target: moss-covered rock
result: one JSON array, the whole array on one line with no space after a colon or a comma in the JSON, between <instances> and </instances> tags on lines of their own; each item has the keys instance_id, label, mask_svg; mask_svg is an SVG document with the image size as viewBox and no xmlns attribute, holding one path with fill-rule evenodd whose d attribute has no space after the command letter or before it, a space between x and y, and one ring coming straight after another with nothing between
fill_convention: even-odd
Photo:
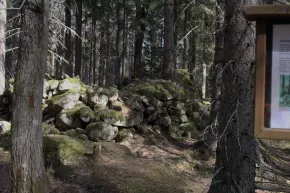
<instances>
[{"instance_id":1,"label":"moss-covered rock","mask_svg":"<svg viewBox=\"0 0 290 193\"><path fill-rule=\"evenodd\" d=\"M57 89L59 85L59 81L57 80L53 80L55 79L51 80L48 80L45 85L45 86L48 91L52 91Z\"/></svg>"},{"instance_id":2,"label":"moss-covered rock","mask_svg":"<svg viewBox=\"0 0 290 193\"><path fill-rule=\"evenodd\" d=\"M87 133L84 129L78 128L75 129L78 133L82 134L86 134Z\"/></svg>"},{"instance_id":3,"label":"moss-covered rock","mask_svg":"<svg viewBox=\"0 0 290 193\"><path fill-rule=\"evenodd\" d=\"M79 141L68 136L62 135L46 135L48 136L44 136L44 148L45 160L47 164L53 164L54 166L63 165L78 165L81 161L86 151L84 145Z\"/></svg>"},{"instance_id":4,"label":"moss-covered rock","mask_svg":"<svg viewBox=\"0 0 290 193\"><path fill-rule=\"evenodd\" d=\"M73 78L67 78L63 80L60 81L59 84L58 90L62 92L69 91L67 90L72 90L81 91L82 87L82 85L81 81L79 77L75 77ZM85 89L84 92L86 91Z\"/></svg>"},{"instance_id":5,"label":"moss-covered rock","mask_svg":"<svg viewBox=\"0 0 290 193\"><path fill-rule=\"evenodd\" d=\"M198 131L194 122L189 122L187 123L181 124L179 128L182 132L183 130L183 134L184 136L189 138L200 139L200 134L202 134Z\"/></svg>"},{"instance_id":6,"label":"moss-covered rock","mask_svg":"<svg viewBox=\"0 0 290 193\"><path fill-rule=\"evenodd\" d=\"M84 106L82 107L75 112L74 115L75 117L79 117L84 123L89 123L91 121L95 121L99 119L100 118L96 117L97 113L96 115L95 113L91 108L87 106Z\"/></svg>"},{"instance_id":7,"label":"moss-covered rock","mask_svg":"<svg viewBox=\"0 0 290 193\"><path fill-rule=\"evenodd\" d=\"M55 127L55 126L51 124L43 123L42 125L43 133L44 135L53 134L60 134L60 131L56 128Z\"/></svg>"},{"instance_id":8,"label":"moss-covered rock","mask_svg":"<svg viewBox=\"0 0 290 193\"><path fill-rule=\"evenodd\" d=\"M62 130L65 130L74 129L78 127L83 127L84 124L82 122L80 118L74 115L76 111L74 107L73 109L67 110L62 110L58 115L57 113L56 120L56 126Z\"/></svg>"},{"instance_id":9,"label":"moss-covered rock","mask_svg":"<svg viewBox=\"0 0 290 193\"><path fill-rule=\"evenodd\" d=\"M104 122L113 124L114 123L118 121L123 121L124 119L123 113L119 111L111 110L106 110L102 112L101 117L101 118Z\"/></svg>"},{"instance_id":10,"label":"moss-covered rock","mask_svg":"<svg viewBox=\"0 0 290 193\"><path fill-rule=\"evenodd\" d=\"M116 136L118 132L118 128L116 127L111 126L111 125L104 122L95 122L97 123L92 123L87 126L86 129L87 134L88 138L92 141L109 141L113 140Z\"/></svg>"},{"instance_id":11,"label":"moss-covered rock","mask_svg":"<svg viewBox=\"0 0 290 193\"><path fill-rule=\"evenodd\" d=\"M115 139L117 141L115 142L131 141L133 140L134 134L134 128L131 128L127 129L121 129L118 133Z\"/></svg>"},{"instance_id":12,"label":"moss-covered rock","mask_svg":"<svg viewBox=\"0 0 290 193\"><path fill-rule=\"evenodd\" d=\"M71 109L76 105L79 100L80 94L75 90L72 90L68 91L63 94L55 96L45 102L49 105L48 106L49 110L55 112L56 114L60 112L61 110L66 109Z\"/></svg>"},{"instance_id":13,"label":"moss-covered rock","mask_svg":"<svg viewBox=\"0 0 290 193\"><path fill-rule=\"evenodd\" d=\"M117 111L122 111L122 108L124 104L122 102L115 100L117 101L112 101L110 104L110 108Z\"/></svg>"},{"instance_id":14,"label":"moss-covered rock","mask_svg":"<svg viewBox=\"0 0 290 193\"><path fill-rule=\"evenodd\" d=\"M84 141L88 140L88 137L84 134L82 134L76 131L76 129L73 129L63 132L63 134L76 139L84 140Z\"/></svg>"}]
</instances>

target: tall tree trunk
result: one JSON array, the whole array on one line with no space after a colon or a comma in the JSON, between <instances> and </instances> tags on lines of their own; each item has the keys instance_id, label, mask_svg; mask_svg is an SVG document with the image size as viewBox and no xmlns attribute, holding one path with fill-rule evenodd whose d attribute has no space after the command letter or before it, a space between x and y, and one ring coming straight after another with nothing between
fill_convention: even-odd
<instances>
[{"instance_id":1,"label":"tall tree trunk","mask_svg":"<svg viewBox=\"0 0 290 193\"><path fill-rule=\"evenodd\" d=\"M135 37L135 43L134 62L134 78L138 78L141 76L143 67L142 62L142 52L144 37L144 35L146 28L144 21L143 21L146 17L146 11L142 4L141 6L140 0L137 2L136 3L136 19L137 31Z\"/></svg>"},{"instance_id":2,"label":"tall tree trunk","mask_svg":"<svg viewBox=\"0 0 290 193\"><path fill-rule=\"evenodd\" d=\"M102 0L102 4L103 10L101 21L101 30L100 28L101 34L100 50L100 55L99 78L99 82L100 86L105 87L106 85L106 81L107 75L106 77L107 71L107 66L109 61L110 55L110 32L109 28L110 28L109 18L109 14L107 10L110 4L110 1L106 0Z\"/></svg>"},{"instance_id":3,"label":"tall tree trunk","mask_svg":"<svg viewBox=\"0 0 290 193\"><path fill-rule=\"evenodd\" d=\"M79 37L76 36L75 39L75 68L74 75L77 76L81 76L82 62L82 38L81 40L82 34L82 0L76 0L77 9L76 12L76 32Z\"/></svg>"},{"instance_id":4,"label":"tall tree trunk","mask_svg":"<svg viewBox=\"0 0 290 193\"><path fill-rule=\"evenodd\" d=\"M14 88L13 99L13 110L11 135L12 139L12 152L13 182L13 193L47 193L47 181L45 172L43 155L42 118L42 100L44 77L48 48L48 22L49 0L22 0L19 5L23 2L24 4L20 11L21 13L21 30L18 55L17 69Z\"/></svg>"},{"instance_id":5,"label":"tall tree trunk","mask_svg":"<svg viewBox=\"0 0 290 193\"><path fill-rule=\"evenodd\" d=\"M190 25L189 24L191 15L190 10L188 7L185 11L185 14L183 24L183 39L184 37L183 44L183 57L182 68L185 69L189 67L188 65L189 63L189 40L188 36L190 36L186 33L188 33L190 29L189 28Z\"/></svg>"},{"instance_id":6,"label":"tall tree trunk","mask_svg":"<svg viewBox=\"0 0 290 193\"><path fill-rule=\"evenodd\" d=\"M194 70L196 66L196 53L197 51L196 46L197 36L195 32L193 32L190 34L189 41L189 49L188 47L189 54L188 52L189 59L188 66L188 70L190 74L190 79L193 80L194 78Z\"/></svg>"},{"instance_id":7,"label":"tall tree trunk","mask_svg":"<svg viewBox=\"0 0 290 193\"><path fill-rule=\"evenodd\" d=\"M97 2L95 0L91 0L92 6L92 11L91 9L92 17L92 39L93 39L91 43L92 48L91 49L91 54L90 71L90 75L89 82L95 84L96 82L97 73L96 68L97 63L95 62L97 61L96 58L97 58L96 55L96 28L97 16L96 12ZM92 73L92 78L91 76Z\"/></svg>"},{"instance_id":8,"label":"tall tree trunk","mask_svg":"<svg viewBox=\"0 0 290 193\"><path fill-rule=\"evenodd\" d=\"M207 130L206 131L205 138L205 142L211 152L215 152L216 151L218 119L219 105L220 103L219 98L221 90L221 76L220 78L223 54L224 36L224 0L217 0L216 13L215 39L215 49L214 62L210 70L210 74L211 94L211 101L210 124Z\"/></svg>"},{"instance_id":9,"label":"tall tree trunk","mask_svg":"<svg viewBox=\"0 0 290 193\"><path fill-rule=\"evenodd\" d=\"M116 41L117 59L116 74L115 81L116 85L121 86L123 81L124 76L123 78L124 58L124 19L125 21L124 14L124 7L125 5L123 0L118 0L117 7L117 32Z\"/></svg>"},{"instance_id":10,"label":"tall tree trunk","mask_svg":"<svg viewBox=\"0 0 290 193\"><path fill-rule=\"evenodd\" d=\"M7 20L9 20L11 21L6 24L6 37L10 36L11 37L7 38L5 43L7 48L5 56L5 70L6 78L13 78L17 61L17 49L14 48L17 47L18 47L18 35L15 35L18 33L19 25L19 19L21 18L15 18L16 12L11 10L7 12ZM7 1L7 5L8 7L14 4L10 1Z\"/></svg>"},{"instance_id":11,"label":"tall tree trunk","mask_svg":"<svg viewBox=\"0 0 290 193\"><path fill-rule=\"evenodd\" d=\"M5 90L5 50L5 43L6 35L5 37L6 29L6 24L7 14L6 7L7 9L7 4L6 0L0 0L0 38L0 95L4 95L3 94Z\"/></svg>"},{"instance_id":12,"label":"tall tree trunk","mask_svg":"<svg viewBox=\"0 0 290 193\"><path fill-rule=\"evenodd\" d=\"M65 64L65 73L72 77L73 75L73 68L72 51L72 42L71 44L72 38L71 31L72 30L68 29L65 34L65 48L66 46L65 54L65 58L68 62L68 64ZM71 28L71 0L66 0L65 3L65 24L67 28Z\"/></svg>"},{"instance_id":13,"label":"tall tree trunk","mask_svg":"<svg viewBox=\"0 0 290 193\"><path fill-rule=\"evenodd\" d=\"M233 192L255 193L255 165L256 155L255 151L256 145L254 138L253 119L254 84L253 80L255 53L255 31L254 26L249 24L245 19L241 10L244 4L252 4L257 3L256 0L234 1L227 0L225 3L225 21L224 58L222 79L223 85L221 98L220 111L218 133L218 144L216 154L215 174L210 188L209 193Z\"/></svg>"},{"instance_id":14,"label":"tall tree trunk","mask_svg":"<svg viewBox=\"0 0 290 193\"><path fill-rule=\"evenodd\" d=\"M165 0L164 19L164 41L163 58L163 62L162 75L166 78L168 78L173 75L174 71L175 56L174 39L174 0Z\"/></svg>"}]
</instances>

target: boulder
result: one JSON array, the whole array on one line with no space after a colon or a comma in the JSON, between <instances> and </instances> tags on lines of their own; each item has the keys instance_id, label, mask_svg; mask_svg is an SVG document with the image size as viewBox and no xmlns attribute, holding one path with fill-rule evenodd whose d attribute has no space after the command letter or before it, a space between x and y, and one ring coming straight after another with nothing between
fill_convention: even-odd
<instances>
[{"instance_id":1,"label":"boulder","mask_svg":"<svg viewBox=\"0 0 290 193\"><path fill-rule=\"evenodd\" d=\"M145 107L144 113L144 117L147 118L155 112L155 107L151 106L150 106L146 108Z\"/></svg>"},{"instance_id":2,"label":"boulder","mask_svg":"<svg viewBox=\"0 0 290 193\"><path fill-rule=\"evenodd\" d=\"M80 118L74 116L74 114L76 110L74 109L70 110L62 110L58 115L57 113L56 120L56 126L61 129L63 130L67 130L72 129L79 127L83 127L83 125L80 119Z\"/></svg>"},{"instance_id":3,"label":"boulder","mask_svg":"<svg viewBox=\"0 0 290 193\"><path fill-rule=\"evenodd\" d=\"M135 95L131 96L126 102L126 105L133 110L140 111L144 111L144 107L142 103L142 99L140 95Z\"/></svg>"},{"instance_id":4,"label":"boulder","mask_svg":"<svg viewBox=\"0 0 290 193\"><path fill-rule=\"evenodd\" d=\"M43 133L44 135L55 134L60 134L60 131L56 128L55 127L53 124L43 123L42 125Z\"/></svg>"},{"instance_id":5,"label":"boulder","mask_svg":"<svg viewBox=\"0 0 290 193\"><path fill-rule=\"evenodd\" d=\"M180 118L180 117L173 115L174 116L170 116L172 123L172 125L178 125L179 126L182 122Z\"/></svg>"},{"instance_id":6,"label":"boulder","mask_svg":"<svg viewBox=\"0 0 290 193\"><path fill-rule=\"evenodd\" d=\"M156 123L158 124L156 125L158 125L163 129L169 130L168 129L170 128L171 122L171 118L168 116L164 116L166 117L161 117L158 119Z\"/></svg>"},{"instance_id":7,"label":"boulder","mask_svg":"<svg viewBox=\"0 0 290 193\"><path fill-rule=\"evenodd\" d=\"M152 127L153 126L146 124L148 123L141 123L141 124L137 126L137 129L139 133L144 134L151 134L153 132Z\"/></svg>"},{"instance_id":8,"label":"boulder","mask_svg":"<svg viewBox=\"0 0 290 193\"><path fill-rule=\"evenodd\" d=\"M11 129L11 123L6 121L0 121L0 133L5 133L10 131Z\"/></svg>"},{"instance_id":9,"label":"boulder","mask_svg":"<svg viewBox=\"0 0 290 193\"><path fill-rule=\"evenodd\" d=\"M180 119L182 123L187 123L188 122L188 118L187 115L183 114L184 115L181 115Z\"/></svg>"},{"instance_id":10,"label":"boulder","mask_svg":"<svg viewBox=\"0 0 290 193\"><path fill-rule=\"evenodd\" d=\"M201 138L200 135L201 134L196 128L195 124L193 122L190 122L180 125L179 129L182 131L183 131L183 136L187 137L188 138L200 139Z\"/></svg>"},{"instance_id":11,"label":"boulder","mask_svg":"<svg viewBox=\"0 0 290 193\"><path fill-rule=\"evenodd\" d=\"M118 142L122 142L127 141L129 142L133 140L134 134L134 128L130 128L132 129L121 129L118 133L115 139L117 143Z\"/></svg>"},{"instance_id":12,"label":"boulder","mask_svg":"<svg viewBox=\"0 0 290 193\"><path fill-rule=\"evenodd\" d=\"M88 123L94 121L99 121L100 119L101 118L96 116L98 116L91 108L87 106L84 106L80 108L74 113L74 117L77 117L81 119L83 121L81 122Z\"/></svg>"},{"instance_id":13,"label":"boulder","mask_svg":"<svg viewBox=\"0 0 290 193\"><path fill-rule=\"evenodd\" d=\"M116 101L112 101L110 104L110 108L117 111L122 111L122 108L124 104L122 102L115 100Z\"/></svg>"},{"instance_id":14,"label":"boulder","mask_svg":"<svg viewBox=\"0 0 290 193\"><path fill-rule=\"evenodd\" d=\"M99 94L98 92L91 92L93 93L88 93L88 97L87 102L91 107L94 107L97 103L99 96L98 98Z\"/></svg>"},{"instance_id":15,"label":"boulder","mask_svg":"<svg viewBox=\"0 0 290 193\"><path fill-rule=\"evenodd\" d=\"M116 93L115 93L112 95L108 96L108 100L111 102L117 101L119 95L117 91Z\"/></svg>"},{"instance_id":16,"label":"boulder","mask_svg":"<svg viewBox=\"0 0 290 193\"><path fill-rule=\"evenodd\" d=\"M118 128L104 122L96 122L89 124L86 128L87 135L89 139L89 140L94 141L112 141L116 136L118 132Z\"/></svg>"},{"instance_id":17,"label":"boulder","mask_svg":"<svg viewBox=\"0 0 290 193\"><path fill-rule=\"evenodd\" d=\"M145 108L149 107L150 105L150 98L146 96L141 96L140 98L142 103Z\"/></svg>"},{"instance_id":18,"label":"boulder","mask_svg":"<svg viewBox=\"0 0 290 193\"><path fill-rule=\"evenodd\" d=\"M73 90L80 91L82 87L81 83L80 78L76 77L72 78L68 78L61 81L60 82L58 88L59 91L61 92L65 92L71 90Z\"/></svg>"},{"instance_id":19,"label":"boulder","mask_svg":"<svg viewBox=\"0 0 290 193\"><path fill-rule=\"evenodd\" d=\"M74 91L69 91L61 95L55 96L48 100L47 101L48 105L48 109L49 111L53 111L56 114L60 112L61 110L68 109L72 109L77 103L80 97L80 95L78 92Z\"/></svg>"},{"instance_id":20,"label":"boulder","mask_svg":"<svg viewBox=\"0 0 290 193\"><path fill-rule=\"evenodd\" d=\"M76 128L75 130L79 133L82 134L86 134L86 131L85 130L80 128Z\"/></svg>"},{"instance_id":21,"label":"boulder","mask_svg":"<svg viewBox=\"0 0 290 193\"><path fill-rule=\"evenodd\" d=\"M105 95L100 95L100 97L99 95L95 105L99 105L104 107L107 106L108 102L109 101L107 96Z\"/></svg>"},{"instance_id":22,"label":"boulder","mask_svg":"<svg viewBox=\"0 0 290 193\"><path fill-rule=\"evenodd\" d=\"M159 134L161 133L161 127L158 125L154 125L152 128L153 131Z\"/></svg>"},{"instance_id":23,"label":"boulder","mask_svg":"<svg viewBox=\"0 0 290 193\"><path fill-rule=\"evenodd\" d=\"M124 117L122 113L123 112L112 110L104 110L103 112L102 110L101 119L101 120L107 123L112 124L119 121L124 121Z\"/></svg>"},{"instance_id":24,"label":"boulder","mask_svg":"<svg viewBox=\"0 0 290 193\"><path fill-rule=\"evenodd\" d=\"M57 80L52 79L52 80L47 81L45 85L47 91L53 91L57 89L59 85L59 81Z\"/></svg>"},{"instance_id":25,"label":"boulder","mask_svg":"<svg viewBox=\"0 0 290 193\"><path fill-rule=\"evenodd\" d=\"M80 102L81 100L84 104L88 104L88 98L87 94L83 93L82 93L80 97Z\"/></svg>"},{"instance_id":26,"label":"boulder","mask_svg":"<svg viewBox=\"0 0 290 193\"><path fill-rule=\"evenodd\" d=\"M143 119L143 113L139 111L131 110L130 112L123 114L123 112L121 112L123 118L118 120L118 121L112 123L112 125L120 127L129 127L138 126L141 122Z\"/></svg>"},{"instance_id":27,"label":"boulder","mask_svg":"<svg viewBox=\"0 0 290 193\"><path fill-rule=\"evenodd\" d=\"M62 135L46 135L48 136L44 136L44 153L46 162L55 166L63 165L68 166L73 166L77 165L82 162L84 156L82 156L86 153L84 145L79 141L68 136Z\"/></svg>"},{"instance_id":28,"label":"boulder","mask_svg":"<svg viewBox=\"0 0 290 193\"><path fill-rule=\"evenodd\" d=\"M84 141L88 140L88 137L84 134L82 134L76 131L76 129L73 129L63 132L63 134L76 139L84 140Z\"/></svg>"},{"instance_id":29,"label":"boulder","mask_svg":"<svg viewBox=\"0 0 290 193\"><path fill-rule=\"evenodd\" d=\"M168 115L167 110L165 107L164 107L160 108L160 109L156 111L148 117L148 120L149 124L157 124L156 121L161 117L167 116Z\"/></svg>"},{"instance_id":30,"label":"boulder","mask_svg":"<svg viewBox=\"0 0 290 193\"><path fill-rule=\"evenodd\" d=\"M182 136L184 132L185 131L180 130L179 127L180 126L171 125L169 131L171 136L174 137L182 137Z\"/></svg>"}]
</instances>

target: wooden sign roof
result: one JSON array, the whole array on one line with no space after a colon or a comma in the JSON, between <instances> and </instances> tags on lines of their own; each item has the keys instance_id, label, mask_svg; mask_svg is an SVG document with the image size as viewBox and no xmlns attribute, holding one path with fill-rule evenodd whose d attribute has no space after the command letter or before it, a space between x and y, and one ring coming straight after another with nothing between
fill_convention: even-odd
<instances>
[{"instance_id":1,"label":"wooden sign roof","mask_svg":"<svg viewBox=\"0 0 290 193\"><path fill-rule=\"evenodd\" d=\"M261 19L274 18L289 18L290 20L290 5L275 4L273 5L249 5L243 6L243 8L244 14L246 19L252 21Z\"/></svg>"}]
</instances>

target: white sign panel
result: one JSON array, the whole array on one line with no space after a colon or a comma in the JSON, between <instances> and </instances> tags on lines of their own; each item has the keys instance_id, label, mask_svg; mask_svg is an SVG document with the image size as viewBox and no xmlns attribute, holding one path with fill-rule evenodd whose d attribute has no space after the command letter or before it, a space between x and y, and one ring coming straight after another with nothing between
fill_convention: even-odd
<instances>
[{"instance_id":1,"label":"white sign panel","mask_svg":"<svg viewBox=\"0 0 290 193\"><path fill-rule=\"evenodd\" d=\"M273 25L273 32L272 69L271 104L271 128L290 129L290 25Z\"/></svg>"}]
</instances>

